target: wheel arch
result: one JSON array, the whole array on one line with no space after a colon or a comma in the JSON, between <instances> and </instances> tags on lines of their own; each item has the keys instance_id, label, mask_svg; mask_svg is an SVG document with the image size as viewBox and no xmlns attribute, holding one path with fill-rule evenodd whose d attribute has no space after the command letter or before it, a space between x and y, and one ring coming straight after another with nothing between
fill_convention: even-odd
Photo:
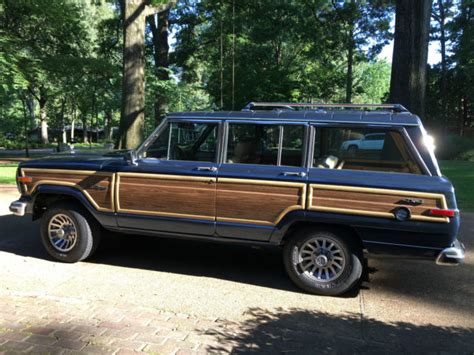
<instances>
[{"instance_id":1,"label":"wheel arch","mask_svg":"<svg viewBox=\"0 0 474 355\"><path fill-rule=\"evenodd\" d=\"M360 249L362 252L365 249L362 238L355 228L349 225L321 221L301 220L297 220L292 223L288 226L286 230L282 235L279 241L279 245L282 246L298 231L304 229L310 229L329 230L334 232L338 234L344 235L350 238Z\"/></svg>"},{"instance_id":2,"label":"wheel arch","mask_svg":"<svg viewBox=\"0 0 474 355\"><path fill-rule=\"evenodd\" d=\"M32 197L32 211L33 220L41 218L45 211L54 204L61 202L68 202L76 204L80 206L84 209L98 222L103 225L110 225L115 226L115 219L112 213L102 213L96 210L81 191L72 187L53 185L40 185Z\"/></svg>"}]
</instances>

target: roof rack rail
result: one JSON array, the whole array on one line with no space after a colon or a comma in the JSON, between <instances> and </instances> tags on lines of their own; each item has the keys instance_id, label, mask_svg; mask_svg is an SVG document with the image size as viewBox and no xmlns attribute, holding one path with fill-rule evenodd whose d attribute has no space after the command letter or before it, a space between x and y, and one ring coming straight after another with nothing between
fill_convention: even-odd
<instances>
[{"instance_id":1,"label":"roof rack rail","mask_svg":"<svg viewBox=\"0 0 474 355\"><path fill-rule=\"evenodd\" d=\"M334 104L312 103L294 103L272 102L249 102L241 111L251 111L255 107L270 107L286 109L292 110L295 108L300 108L309 107L317 109L322 108L356 108L361 109L366 108L381 109L385 109L390 110L394 112L409 112L405 107L399 104Z\"/></svg>"}]
</instances>

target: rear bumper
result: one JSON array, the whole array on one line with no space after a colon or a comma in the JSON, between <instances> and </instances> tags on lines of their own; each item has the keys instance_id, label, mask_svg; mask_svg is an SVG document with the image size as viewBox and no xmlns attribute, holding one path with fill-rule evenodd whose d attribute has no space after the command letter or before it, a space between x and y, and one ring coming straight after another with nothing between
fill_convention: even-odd
<instances>
[{"instance_id":1,"label":"rear bumper","mask_svg":"<svg viewBox=\"0 0 474 355\"><path fill-rule=\"evenodd\" d=\"M15 215L18 216L24 216L26 213L28 204L27 203L27 202L21 200L17 200L17 201L12 202L9 207L10 212Z\"/></svg>"},{"instance_id":2,"label":"rear bumper","mask_svg":"<svg viewBox=\"0 0 474 355\"><path fill-rule=\"evenodd\" d=\"M446 248L441 251L436 259L436 264L441 265L458 265L463 263L465 255L465 248L463 244L456 239L451 247Z\"/></svg>"}]
</instances>

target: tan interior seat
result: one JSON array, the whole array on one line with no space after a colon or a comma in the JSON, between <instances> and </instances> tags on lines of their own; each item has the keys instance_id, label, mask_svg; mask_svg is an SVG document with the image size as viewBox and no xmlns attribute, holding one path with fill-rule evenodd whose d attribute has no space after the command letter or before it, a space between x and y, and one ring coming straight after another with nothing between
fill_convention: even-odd
<instances>
[{"instance_id":1,"label":"tan interior seat","mask_svg":"<svg viewBox=\"0 0 474 355\"><path fill-rule=\"evenodd\" d=\"M234 150L234 154L229 162L234 163L254 164L258 164L261 159L260 144L256 142L248 141L241 141L236 144Z\"/></svg>"}]
</instances>

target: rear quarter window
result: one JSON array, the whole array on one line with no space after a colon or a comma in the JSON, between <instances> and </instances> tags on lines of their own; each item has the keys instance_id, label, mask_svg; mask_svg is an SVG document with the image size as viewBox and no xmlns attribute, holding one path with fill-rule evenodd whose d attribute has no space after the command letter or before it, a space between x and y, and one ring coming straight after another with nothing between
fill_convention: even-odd
<instances>
[{"instance_id":1,"label":"rear quarter window","mask_svg":"<svg viewBox=\"0 0 474 355\"><path fill-rule=\"evenodd\" d=\"M313 167L323 168L360 170L394 172L403 173L422 174L422 170L417 162L413 157L407 146L404 138L399 131L383 128L375 128L367 129L363 128L341 127L328 127L322 128L316 127Z\"/></svg>"}]
</instances>

